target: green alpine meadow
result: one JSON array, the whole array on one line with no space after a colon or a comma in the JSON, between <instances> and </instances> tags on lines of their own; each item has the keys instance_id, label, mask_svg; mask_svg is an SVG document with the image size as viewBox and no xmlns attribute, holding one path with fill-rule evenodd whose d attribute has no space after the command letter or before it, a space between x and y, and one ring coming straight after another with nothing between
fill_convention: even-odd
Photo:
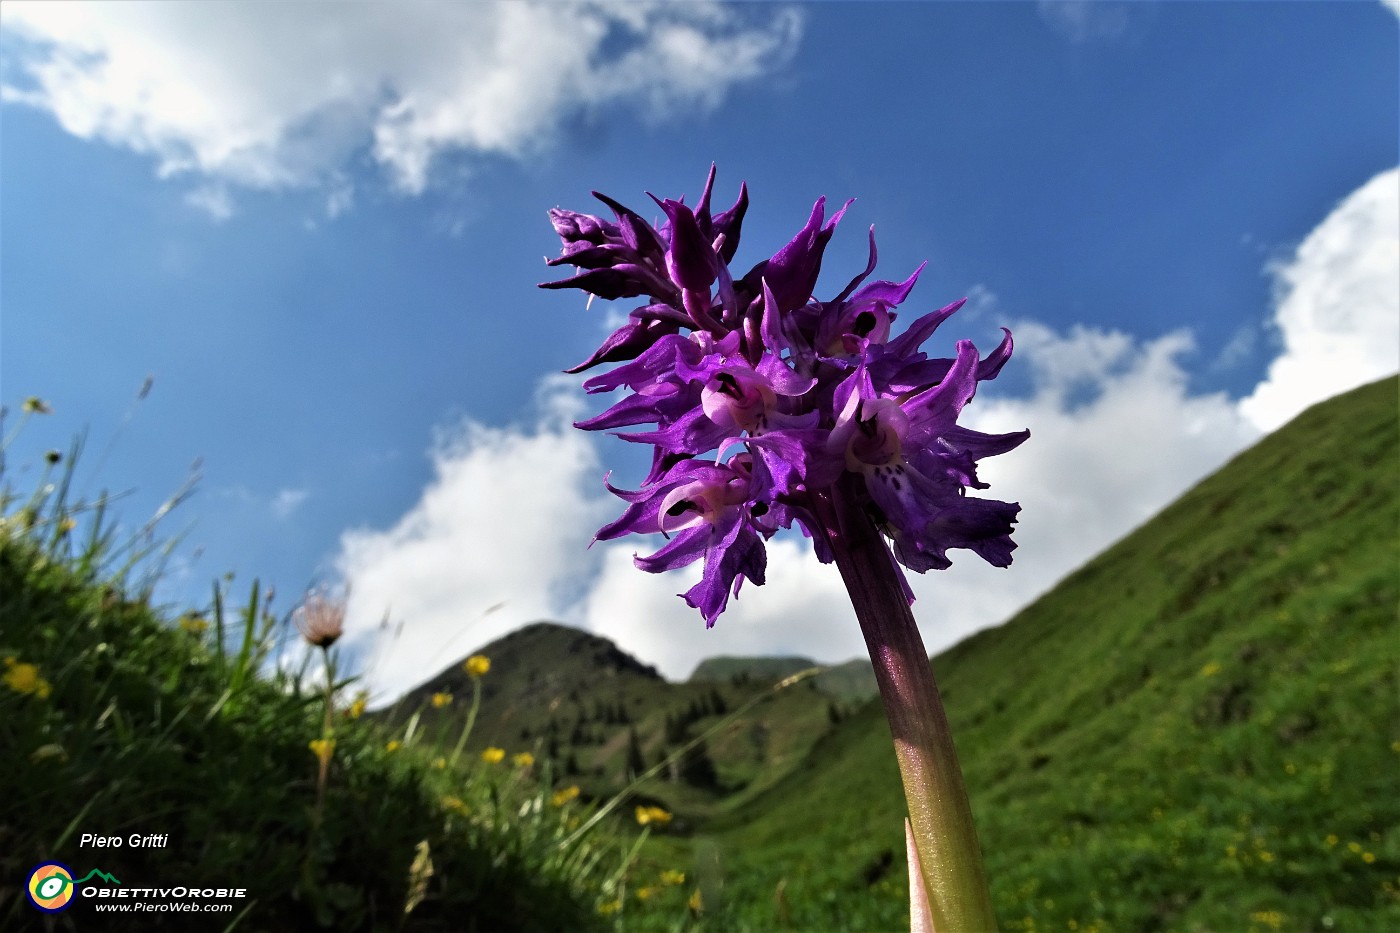
<instances>
[{"instance_id":1,"label":"green alpine meadow","mask_svg":"<svg viewBox=\"0 0 1400 933\"><path fill-rule=\"evenodd\" d=\"M0 539L0 840L0 927L49 929L22 884L32 867L52 860L83 874L98 867L128 886L179 883L247 888L247 896L205 926L181 926L181 918L95 917L86 903L68 913L79 929L887 931L909 925L901 782L868 662L823 669L804 658L712 658L676 684L600 637L542 621L473 651L386 708L366 710L351 669L329 684L287 662L297 631L263 586L217 581L207 606L152 607L155 545L119 536L100 499L82 500L65 483L76 450L52 458L42 476L6 473ZM1005 623L932 659L956 741L1001 929L1029 931L1386 931L1400 927L1400 384L1393 376L1315 406L1234 459ZM81 848L82 834L168 834L163 847Z\"/></svg>"},{"instance_id":2,"label":"green alpine meadow","mask_svg":"<svg viewBox=\"0 0 1400 933\"><path fill-rule=\"evenodd\" d=\"M1235 459L998 629L981 633L934 659L970 789L999 920L1007 930L1392 930L1400 928L1400 631L1400 421L1396 379L1389 378L1315 406ZM816 744L805 767L711 828L725 867L726 899L747 929L895 929L904 922L903 853L887 841L901 814L897 775L882 751L889 739L877 707L867 707ZM870 890L889 886L884 914L870 913Z\"/></svg>"}]
</instances>

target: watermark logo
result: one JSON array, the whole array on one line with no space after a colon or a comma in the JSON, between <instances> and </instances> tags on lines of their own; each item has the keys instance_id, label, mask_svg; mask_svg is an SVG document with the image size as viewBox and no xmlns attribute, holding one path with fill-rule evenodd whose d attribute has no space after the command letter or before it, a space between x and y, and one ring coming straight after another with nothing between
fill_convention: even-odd
<instances>
[{"instance_id":1,"label":"watermark logo","mask_svg":"<svg viewBox=\"0 0 1400 933\"><path fill-rule=\"evenodd\" d=\"M98 869L93 869L84 877L75 881L72 870L66 865L56 862L45 862L35 867L31 872L26 887L28 898L35 908L48 913L58 913L69 907L74 897L76 886L96 876L112 884L121 885L117 879Z\"/></svg>"}]
</instances>

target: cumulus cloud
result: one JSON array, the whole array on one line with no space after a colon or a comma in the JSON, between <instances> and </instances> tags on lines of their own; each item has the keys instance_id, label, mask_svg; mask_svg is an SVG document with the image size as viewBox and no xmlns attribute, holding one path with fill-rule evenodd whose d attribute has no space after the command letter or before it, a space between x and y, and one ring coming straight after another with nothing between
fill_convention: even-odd
<instances>
[{"instance_id":1,"label":"cumulus cloud","mask_svg":"<svg viewBox=\"0 0 1400 933\"><path fill-rule=\"evenodd\" d=\"M734 85L755 79L788 61L798 42L801 17L791 8L764 9L762 15L713 3L465 3L434 0L397 4L343 3L328 17L325 4L169 3L54 3L14 0L5 7L5 30L17 39L15 79L0 86L3 100L49 111L69 133L155 157L161 176L189 175L262 190L319 185L344 190L335 180L354 154L367 150L401 191L417 194L428 185L433 162L446 153L521 157L548 143L561 118L585 109L620 103L637 108L649 119L663 120L680 111L715 108ZM328 212L349 204L341 195Z\"/></svg>"},{"instance_id":2,"label":"cumulus cloud","mask_svg":"<svg viewBox=\"0 0 1400 933\"><path fill-rule=\"evenodd\" d=\"M1142 343L1120 332L1075 327L1061 334L1036 322L1014 324L1021 365L1029 368L1036 389L1028 399L977 399L967 410L966 423L979 430L1001 432L1030 426L1033 437L1014 453L984 462L983 479L1024 505L1016 536L1022 548L1016 553L1036 580L1029 590L1038 592L1150 517L1234 453L1261 436L1224 393L1191 395L1184 362L1195 353L1193 338L1184 329Z\"/></svg>"},{"instance_id":3,"label":"cumulus cloud","mask_svg":"<svg viewBox=\"0 0 1400 933\"><path fill-rule=\"evenodd\" d=\"M1282 425L1310 404L1400 370L1400 168L1380 173L1341 202L1323 222L1308 235L1290 258L1273 268L1277 306L1273 318L1283 349L1269 368L1267 377L1241 405L1241 410L1258 428L1268 431Z\"/></svg>"},{"instance_id":4,"label":"cumulus cloud","mask_svg":"<svg viewBox=\"0 0 1400 933\"><path fill-rule=\"evenodd\" d=\"M822 660L844 660L864 650L836 567L820 565L801 536L775 538L768 546L767 585L758 588L747 583L712 629L678 596L700 579L700 564L674 572L652 575L638 570L632 563L633 552L650 553L661 543L637 539L608 546L597 579L581 612L568 621L620 644L672 679L684 679L702 659L716 655L801 655Z\"/></svg>"},{"instance_id":5,"label":"cumulus cloud","mask_svg":"<svg viewBox=\"0 0 1400 933\"><path fill-rule=\"evenodd\" d=\"M439 433L429 453L435 473L415 505L389 529L351 529L342 535L336 567L352 587L347 616L347 644L365 660L369 685L377 697L391 697L430 676L457 657L527 623L553 617L592 560L586 548L594 529L604 521L596 491L601 472L591 438L570 426L578 415L576 389L565 390L553 378L544 382L536 424L493 428L469 419Z\"/></svg>"}]
</instances>

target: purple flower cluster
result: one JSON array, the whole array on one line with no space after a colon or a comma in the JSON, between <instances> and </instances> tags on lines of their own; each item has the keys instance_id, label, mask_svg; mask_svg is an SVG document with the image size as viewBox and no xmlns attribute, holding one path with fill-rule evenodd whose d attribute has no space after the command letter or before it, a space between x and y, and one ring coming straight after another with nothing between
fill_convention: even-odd
<instances>
[{"instance_id":1,"label":"purple flower cluster","mask_svg":"<svg viewBox=\"0 0 1400 933\"><path fill-rule=\"evenodd\" d=\"M638 491L607 487L628 504L621 517L600 529L595 540L659 532L669 539L654 555L634 559L640 568L657 573L704 559L703 579L683 596L712 625L745 578L763 584L766 561L765 539L796 522L825 563L835 556L817 502L840 487L843 497L872 518L904 566L918 572L949 567L948 548L970 548L996 567L1009 565L1015 545L1010 536L1020 505L965 496L966 488L987 488L976 476L977 460L1016 448L1030 432L988 436L955 423L980 381L994 378L1013 352L1010 331L984 359L967 339L958 341L954 359L930 359L919 347L964 301L919 317L900 335L891 337L892 323L923 267L902 282L866 281L877 263L873 227L867 267L829 302L812 298L826 245L850 202L826 221L824 198L817 201L805 226L780 250L736 279L730 270L749 200L745 185L728 211L710 213L713 166L695 209L678 200L655 200L666 218L658 228L607 196L594 193L613 212L613 220L561 209L548 212L564 248L549 264L575 266L578 274L540 287L577 288L607 300L646 298L596 352L570 373L613 362L622 364L583 383L590 394L625 388L631 392L603 413L576 425L589 431L655 424L655 430L616 433L626 441L653 445L652 468Z\"/></svg>"}]
</instances>

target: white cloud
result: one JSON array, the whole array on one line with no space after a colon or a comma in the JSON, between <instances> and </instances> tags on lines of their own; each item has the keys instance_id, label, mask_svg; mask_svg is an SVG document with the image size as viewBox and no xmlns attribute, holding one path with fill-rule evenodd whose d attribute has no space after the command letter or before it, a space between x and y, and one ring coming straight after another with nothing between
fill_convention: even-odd
<instances>
[{"instance_id":1,"label":"white cloud","mask_svg":"<svg viewBox=\"0 0 1400 933\"><path fill-rule=\"evenodd\" d=\"M976 283L965 289L966 303L958 313L958 321L965 323L980 319L985 316L990 316L1000 314L1000 303L997 295L986 286L980 283Z\"/></svg>"},{"instance_id":2,"label":"white cloud","mask_svg":"<svg viewBox=\"0 0 1400 933\"><path fill-rule=\"evenodd\" d=\"M860 635L836 567L820 565L799 535L776 538L768 544L767 585L759 587L746 583L712 629L707 629L702 616L678 597L699 579L700 564L668 574L647 574L632 565L633 553L650 553L660 544L640 538L607 546L598 577L579 616L567 620L614 641L672 679L684 679L702 659L716 655L802 655L821 660L843 660L862 652Z\"/></svg>"},{"instance_id":3,"label":"white cloud","mask_svg":"<svg viewBox=\"0 0 1400 933\"><path fill-rule=\"evenodd\" d=\"M691 108L714 109L734 85L756 78L787 60L799 41L800 16L790 8L766 9L759 15L714 3L625 3L461 2L256 4L210 0L200 3L55 3L14 0L5 4L5 32L25 40L15 53L20 79L0 87L4 101L48 110L69 133L155 157L162 177L186 174L261 190L321 185L332 189L329 214L346 205L338 178L353 154L367 149L401 190L417 194L428 184L433 161L445 153L520 157L548 143L562 116L619 102L640 108L647 118L664 119Z\"/></svg>"},{"instance_id":4,"label":"white cloud","mask_svg":"<svg viewBox=\"0 0 1400 933\"><path fill-rule=\"evenodd\" d=\"M604 520L598 495L601 472L590 437L572 428L570 421L579 415L578 388L549 379L541 392L539 422L529 427L497 428L466 420L451 430L440 432L430 452L435 474L416 504L390 529L353 529L343 533L335 566L352 587L347 619L347 644L369 653L368 683L377 696L391 696L430 676L461 655L531 621L551 618L593 560L586 548L593 532ZM381 641L379 624L387 612L392 624Z\"/></svg>"},{"instance_id":5,"label":"white cloud","mask_svg":"<svg viewBox=\"0 0 1400 933\"><path fill-rule=\"evenodd\" d=\"M1245 415L1263 430L1273 430L1314 403L1400 369L1400 168L1380 173L1342 201L1322 223L1309 234L1289 260L1273 269L1277 304L1274 319L1282 340L1283 352L1269 367L1268 376L1240 406Z\"/></svg>"},{"instance_id":6,"label":"white cloud","mask_svg":"<svg viewBox=\"0 0 1400 933\"><path fill-rule=\"evenodd\" d=\"M1400 0L1380 0L1388 9L1398 17L1400 17Z\"/></svg>"},{"instance_id":7,"label":"white cloud","mask_svg":"<svg viewBox=\"0 0 1400 933\"><path fill-rule=\"evenodd\" d=\"M1002 432L1029 426L1032 438L1012 453L985 461L980 473L995 493L1021 501L1023 510L1017 531L1018 591L1033 596L1144 521L1260 435L1223 393L1191 395L1181 359L1194 351L1191 334L1180 330L1141 344L1124 334L1077 327L1061 335L1037 323L1015 325L1020 365L1029 367L1036 389L1030 399L977 399L967 410L965 423L979 430Z\"/></svg>"},{"instance_id":8,"label":"white cloud","mask_svg":"<svg viewBox=\"0 0 1400 933\"><path fill-rule=\"evenodd\" d=\"M1108 2L1104 0L1037 0L1037 11L1043 21L1053 29L1076 44L1117 39L1126 32L1129 22L1127 4Z\"/></svg>"},{"instance_id":9,"label":"white cloud","mask_svg":"<svg viewBox=\"0 0 1400 933\"><path fill-rule=\"evenodd\" d=\"M283 488L270 495L257 492L240 483L216 489L216 495L256 509L264 509L278 520L283 520L291 516L310 496L309 490L290 487Z\"/></svg>"},{"instance_id":10,"label":"white cloud","mask_svg":"<svg viewBox=\"0 0 1400 933\"><path fill-rule=\"evenodd\" d=\"M285 519L291 516L309 497L309 491L305 489L285 488L278 491L272 501L271 506L274 515L279 519Z\"/></svg>"},{"instance_id":11,"label":"white cloud","mask_svg":"<svg viewBox=\"0 0 1400 933\"><path fill-rule=\"evenodd\" d=\"M216 221L225 221L234 215L233 204L226 187L220 184L201 185L187 193L184 199L187 204L206 213Z\"/></svg>"},{"instance_id":12,"label":"white cloud","mask_svg":"<svg viewBox=\"0 0 1400 933\"><path fill-rule=\"evenodd\" d=\"M1254 350L1258 334L1258 328L1253 323L1246 323L1239 326L1228 341L1222 346L1209 368L1216 372L1227 371L1248 357Z\"/></svg>"},{"instance_id":13,"label":"white cloud","mask_svg":"<svg viewBox=\"0 0 1400 933\"><path fill-rule=\"evenodd\" d=\"M354 186L347 179L341 178L333 182L327 195L325 211L327 218L334 219L352 208L354 199Z\"/></svg>"}]
</instances>

